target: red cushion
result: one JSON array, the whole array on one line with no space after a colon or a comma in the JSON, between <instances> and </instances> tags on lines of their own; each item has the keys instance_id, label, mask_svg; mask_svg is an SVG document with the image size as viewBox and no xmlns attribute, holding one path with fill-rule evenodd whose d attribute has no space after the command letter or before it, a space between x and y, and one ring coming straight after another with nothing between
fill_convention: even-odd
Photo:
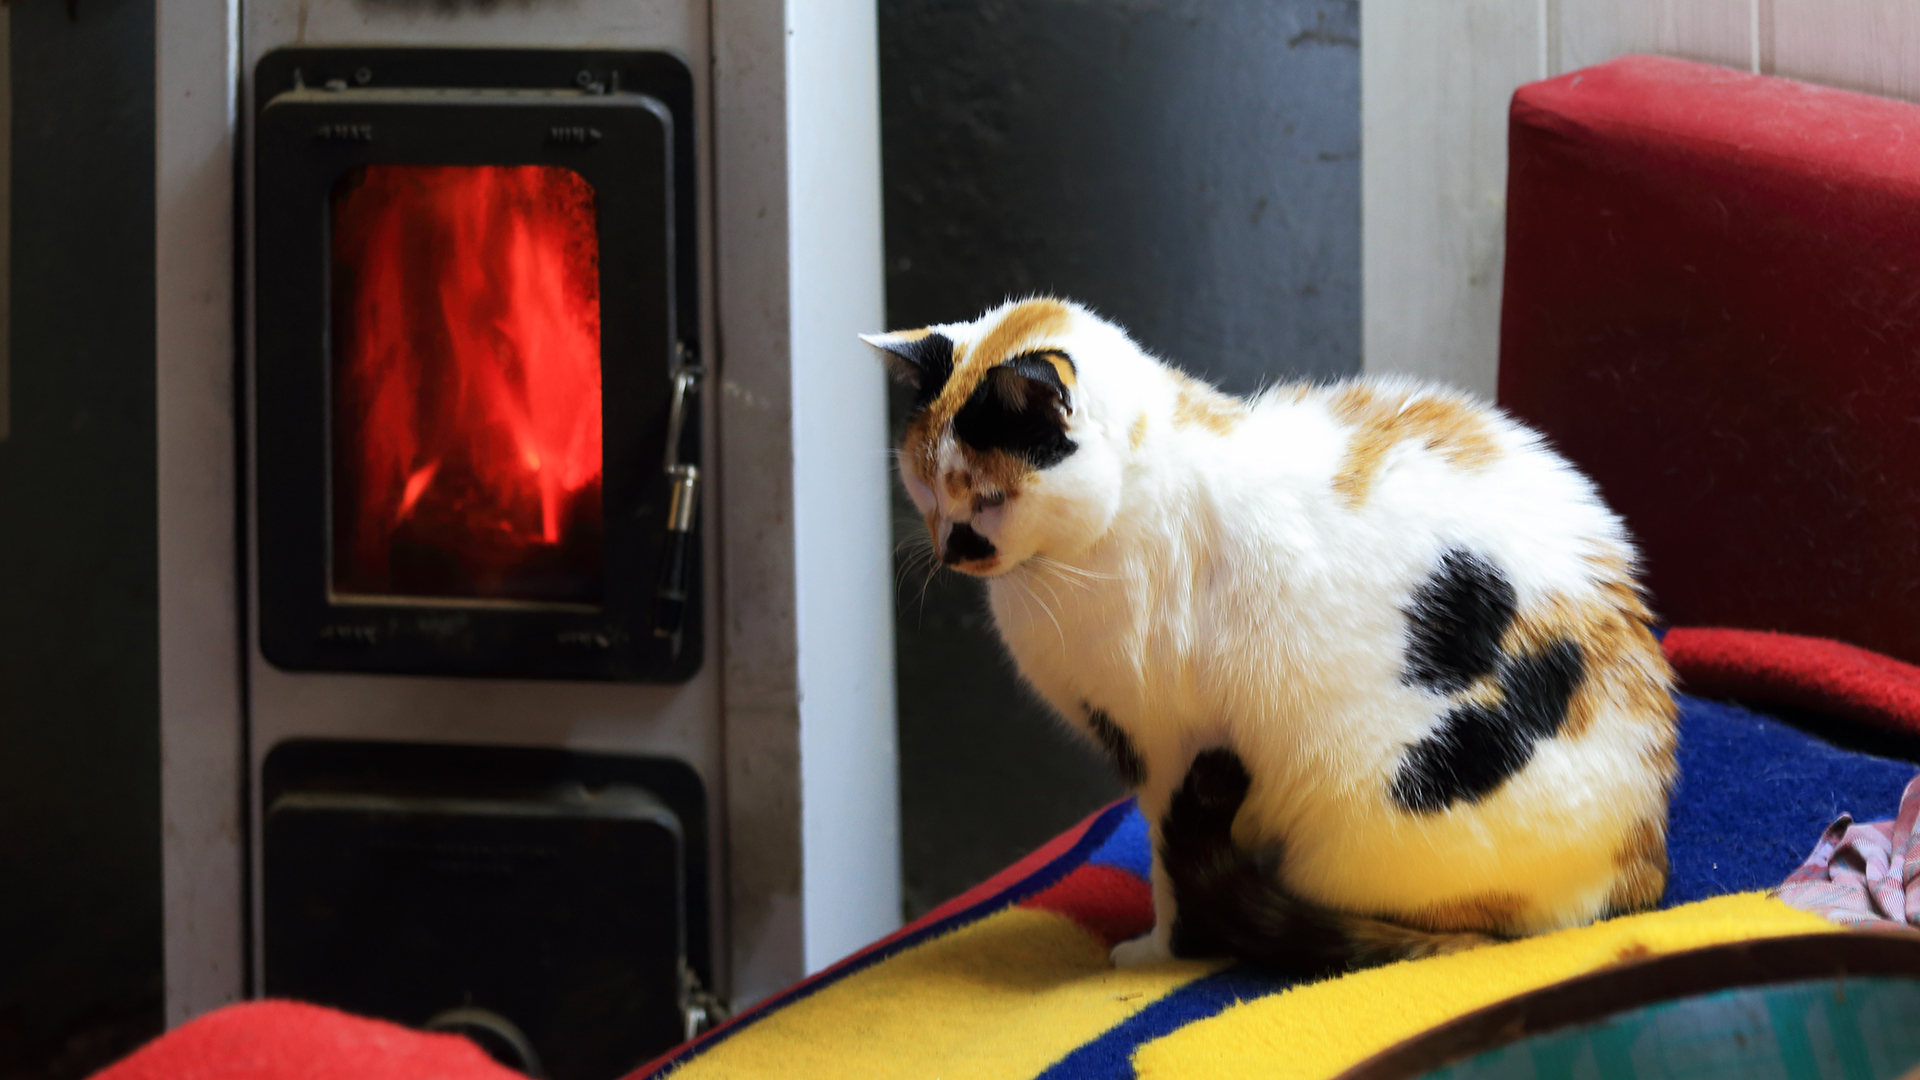
<instances>
[{"instance_id":1,"label":"red cushion","mask_svg":"<svg viewBox=\"0 0 1920 1080\"><path fill-rule=\"evenodd\" d=\"M453 1034L429 1034L304 1003L268 1000L231 1005L202 1016L162 1036L94 1077L100 1080L525 1080L524 1076L494 1062L471 1041Z\"/></svg>"},{"instance_id":2,"label":"red cushion","mask_svg":"<svg viewBox=\"0 0 1920 1080\"><path fill-rule=\"evenodd\" d=\"M1784 631L1838 639L1920 662L1920 355L1920 107L1674 60L1630 57L1520 89L1511 111L1507 249L1499 391L1503 405L1540 428L1594 476L1643 544L1656 609L1670 623Z\"/></svg>"},{"instance_id":3,"label":"red cushion","mask_svg":"<svg viewBox=\"0 0 1920 1080\"><path fill-rule=\"evenodd\" d=\"M1673 628L1662 640L1663 649L1679 675L1684 692L1711 698L1733 698L1761 706L1789 706L1912 735L1920 735L1920 669L1870 651L1829 640L1733 628Z\"/></svg>"}]
</instances>

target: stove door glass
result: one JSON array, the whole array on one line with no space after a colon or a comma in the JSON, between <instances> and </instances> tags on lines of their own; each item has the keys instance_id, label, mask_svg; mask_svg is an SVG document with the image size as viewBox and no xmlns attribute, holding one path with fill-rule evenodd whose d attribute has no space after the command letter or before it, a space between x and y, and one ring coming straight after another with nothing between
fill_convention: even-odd
<instances>
[{"instance_id":1,"label":"stove door glass","mask_svg":"<svg viewBox=\"0 0 1920 1080\"><path fill-rule=\"evenodd\" d=\"M563 167L368 165L345 174L333 190L331 223L331 588L335 600L545 603L597 606L603 597L602 402L598 244L594 189L578 174Z\"/></svg>"}]
</instances>

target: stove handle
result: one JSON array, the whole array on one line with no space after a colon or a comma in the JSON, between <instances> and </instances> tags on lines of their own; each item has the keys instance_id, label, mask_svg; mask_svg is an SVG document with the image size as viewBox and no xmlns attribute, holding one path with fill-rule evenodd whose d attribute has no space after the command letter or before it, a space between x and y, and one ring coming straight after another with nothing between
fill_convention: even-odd
<instances>
[{"instance_id":1,"label":"stove handle","mask_svg":"<svg viewBox=\"0 0 1920 1080\"><path fill-rule=\"evenodd\" d=\"M670 640L675 654L679 652L686 608L691 587L693 531L701 473L697 464L681 462L680 450L688 412L698 408L698 392L705 369L697 363L683 362L674 377L663 466L670 482L670 503L656 595L654 636Z\"/></svg>"}]
</instances>

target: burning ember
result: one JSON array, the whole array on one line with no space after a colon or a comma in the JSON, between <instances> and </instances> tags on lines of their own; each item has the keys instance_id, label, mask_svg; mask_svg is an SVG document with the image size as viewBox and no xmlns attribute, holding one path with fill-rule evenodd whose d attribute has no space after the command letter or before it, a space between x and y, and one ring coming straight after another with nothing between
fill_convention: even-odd
<instances>
[{"instance_id":1,"label":"burning ember","mask_svg":"<svg viewBox=\"0 0 1920 1080\"><path fill-rule=\"evenodd\" d=\"M600 599L602 547L602 420L598 254L594 191L576 172L553 166L374 166L345 175L334 190L332 227L333 383L333 590L344 594L588 602Z\"/></svg>"}]
</instances>

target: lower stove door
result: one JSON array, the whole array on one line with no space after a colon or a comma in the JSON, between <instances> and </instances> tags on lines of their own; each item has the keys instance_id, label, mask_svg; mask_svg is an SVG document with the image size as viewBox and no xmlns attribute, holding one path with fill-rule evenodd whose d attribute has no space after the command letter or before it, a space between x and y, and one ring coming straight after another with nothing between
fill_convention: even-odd
<instances>
[{"instance_id":1,"label":"lower stove door","mask_svg":"<svg viewBox=\"0 0 1920 1080\"><path fill-rule=\"evenodd\" d=\"M506 1064L554 1080L612 1080L681 1040L685 972L684 839L677 816L650 793L629 785L589 790L569 784L542 798L470 799L305 791L281 795L268 808L264 840L264 992L269 997L299 999L406 1024L465 1033Z\"/></svg>"}]
</instances>

